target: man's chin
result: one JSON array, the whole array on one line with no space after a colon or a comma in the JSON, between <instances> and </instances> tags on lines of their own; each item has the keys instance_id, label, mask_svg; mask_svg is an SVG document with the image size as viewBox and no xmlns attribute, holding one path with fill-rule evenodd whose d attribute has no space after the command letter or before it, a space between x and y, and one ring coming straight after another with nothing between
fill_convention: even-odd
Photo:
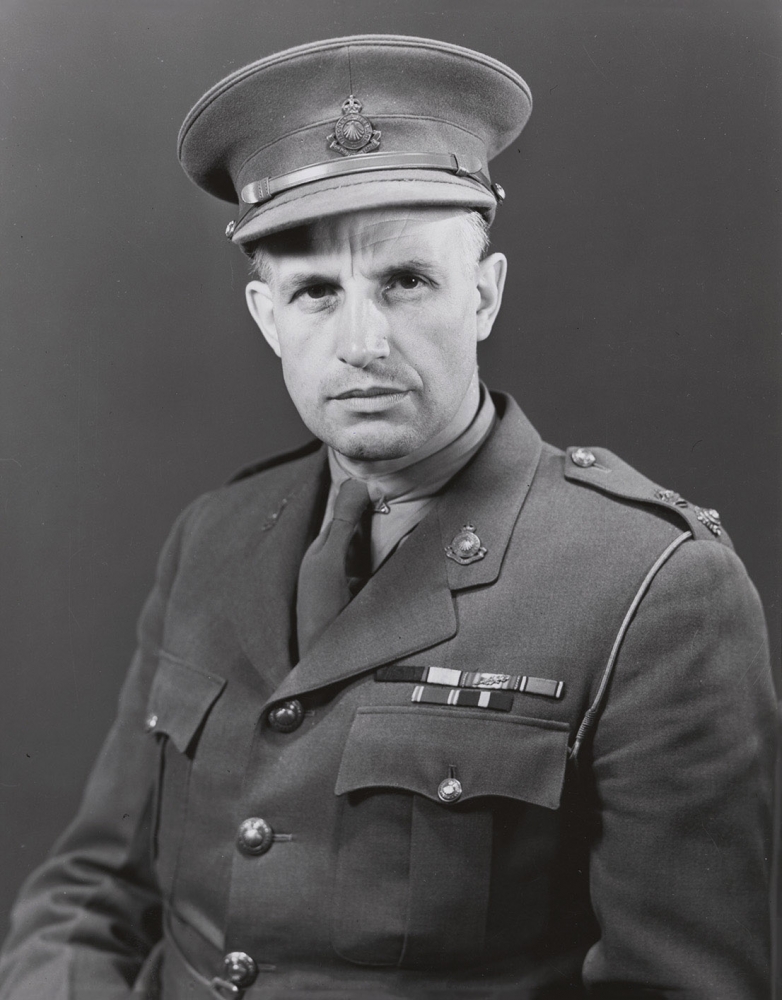
<instances>
[{"instance_id":1,"label":"man's chin","mask_svg":"<svg viewBox=\"0 0 782 1000\"><path fill-rule=\"evenodd\" d=\"M398 429L393 433L366 432L362 433L338 434L325 442L341 455L350 460L363 462L386 461L404 458L421 445L414 432L404 433Z\"/></svg>"}]
</instances>

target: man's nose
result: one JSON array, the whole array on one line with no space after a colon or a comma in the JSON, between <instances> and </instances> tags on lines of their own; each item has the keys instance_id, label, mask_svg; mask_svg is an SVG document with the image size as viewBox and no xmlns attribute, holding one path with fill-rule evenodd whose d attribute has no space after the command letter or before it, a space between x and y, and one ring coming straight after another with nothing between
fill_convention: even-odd
<instances>
[{"instance_id":1,"label":"man's nose","mask_svg":"<svg viewBox=\"0 0 782 1000\"><path fill-rule=\"evenodd\" d=\"M337 321L339 325L338 333L337 354L340 360L354 367L365 368L373 361L388 357L390 350L388 339L388 324L377 303L368 295L347 295Z\"/></svg>"}]
</instances>

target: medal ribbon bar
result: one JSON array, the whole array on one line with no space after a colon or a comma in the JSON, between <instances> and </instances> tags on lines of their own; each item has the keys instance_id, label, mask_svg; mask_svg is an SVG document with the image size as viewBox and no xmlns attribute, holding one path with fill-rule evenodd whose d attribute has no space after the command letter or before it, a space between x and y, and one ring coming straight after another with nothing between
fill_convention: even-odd
<instances>
[{"instance_id":1,"label":"medal ribbon bar","mask_svg":"<svg viewBox=\"0 0 782 1000\"><path fill-rule=\"evenodd\" d=\"M459 689L447 689L430 685L417 685L412 693L411 701L417 703L466 707L486 708L506 712L512 708L513 696L502 692Z\"/></svg>"},{"instance_id":2,"label":"medal ribbon bar","mask_svg":"<svg viewBox=\"0 0 782 1000\"><path fill-rule=\"evenodd\" d=\"M562 681L519 675L477 671L461 671L450 668L395 665L376 669L375 676L376 681L418 683L430 684L454 688L469 688L482 690L513 691L557 699L561 698L565 686Z\"/></svg>"}]
</instances>

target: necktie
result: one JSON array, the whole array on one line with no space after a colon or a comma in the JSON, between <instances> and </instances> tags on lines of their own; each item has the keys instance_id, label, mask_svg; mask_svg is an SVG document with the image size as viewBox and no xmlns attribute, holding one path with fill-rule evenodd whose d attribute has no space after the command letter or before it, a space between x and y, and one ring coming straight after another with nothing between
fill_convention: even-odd
<instances>
[{"instance_id":1,"label":"necktie","mask_svg":"<svg viewBox=\"0 0 782 1000\"><path fill-rule=\"evenodd\" d=\"M349 478L341 486L336 499L332 521L310 546L303 558L298 577L297 608L297 624L299 652L303 656L349 602L369 575L369 552L371 508L366 483Z\"/></svg>"}]
</instances>

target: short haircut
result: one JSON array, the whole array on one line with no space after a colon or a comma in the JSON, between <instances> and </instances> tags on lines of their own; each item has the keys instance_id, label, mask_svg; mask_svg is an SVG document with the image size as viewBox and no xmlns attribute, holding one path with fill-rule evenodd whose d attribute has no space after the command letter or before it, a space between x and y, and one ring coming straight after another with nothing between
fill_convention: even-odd
<instances>
[{"instance_id":1,"label":"short haircut","mask_svg":"<svg viewBox=\"0 0 782 1000\"><path fill-rule=\"evenodd\" d=\"M250 259L250 277L269 284L271 276L269 261L270 255L280 255L306 252L311 245L312 233L312 226L301 226L268 236L247 245L242 249ZM477 263L484 259L488 252L490 241L489 224L482 214L476 210L467 210L462 215L463 224L462 229L465 258L470 263Z\"/></svg>"}]
</instances>

